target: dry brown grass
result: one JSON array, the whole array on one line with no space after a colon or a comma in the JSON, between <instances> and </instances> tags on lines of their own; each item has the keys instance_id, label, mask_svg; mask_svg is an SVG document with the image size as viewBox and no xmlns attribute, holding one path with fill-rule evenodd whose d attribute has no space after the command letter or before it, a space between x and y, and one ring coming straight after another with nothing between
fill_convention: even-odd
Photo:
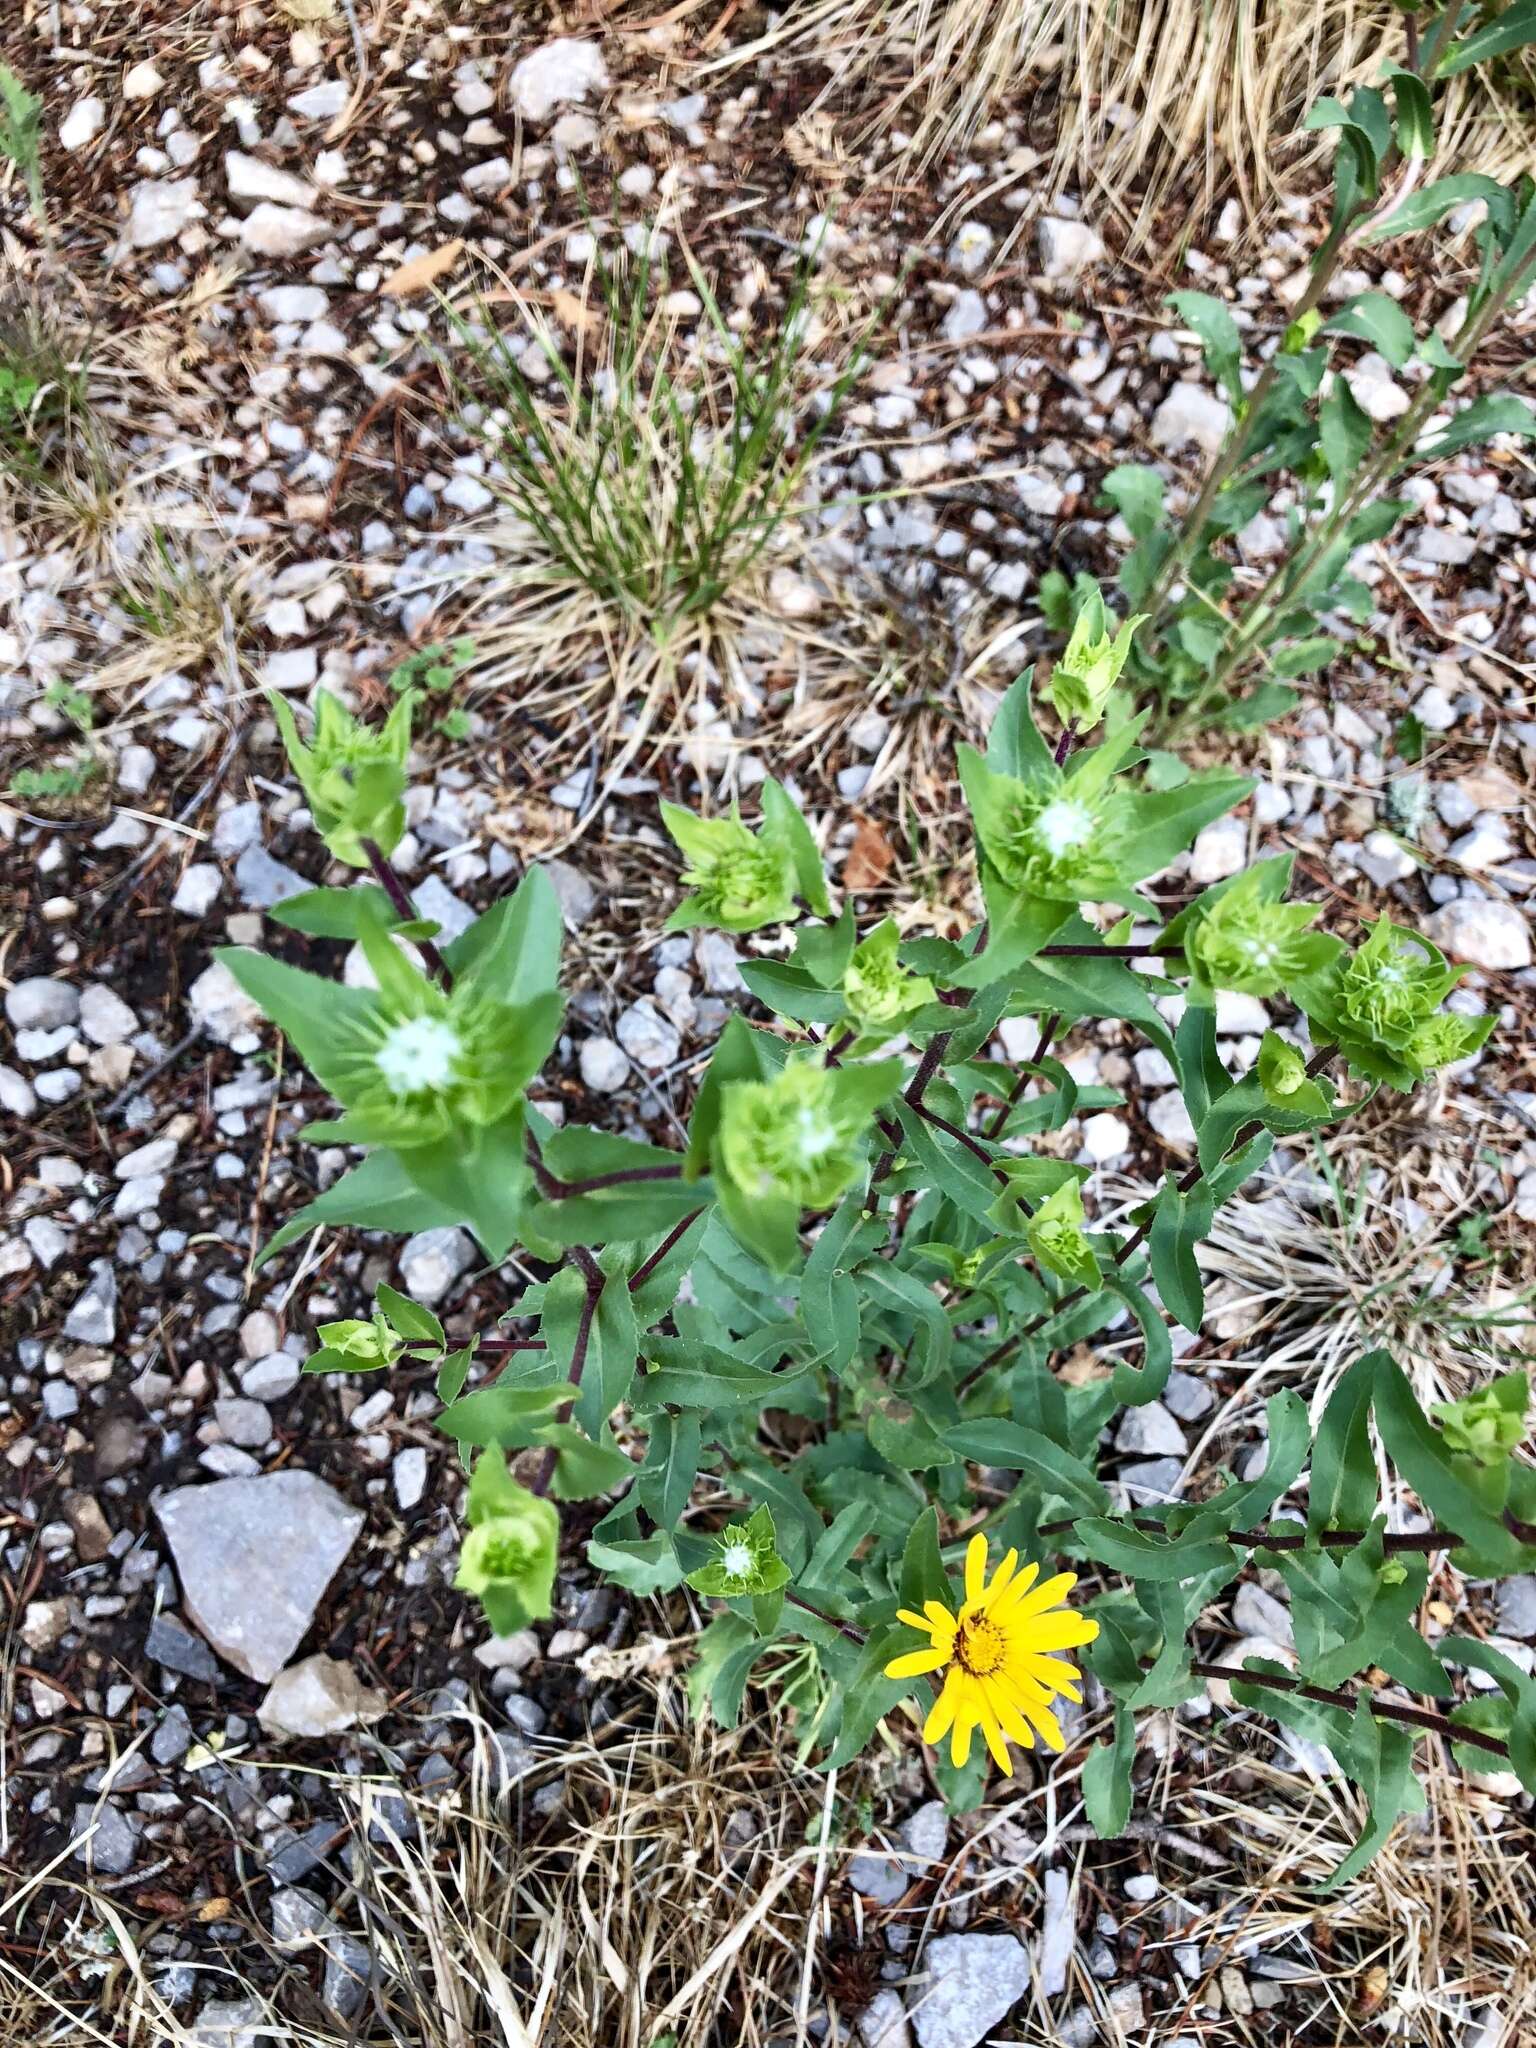
<instances>
[{"instance_id":1,"label":"dry brown grass","mask_svg":"<svg viewBox=\"0 0 1536 2048\"><path fill-rule=\"evenodd\" d=\"M1251 209L1304 172L1316 149L1300 147L1294 131L1315 93L1373 76L1383 55L1402 59L1403 17L1387 0L1146 0L1130 7L1117 0L818 0L786 11L758 41L709 58L713 67L733 66L772 51L820 59L832 74L826 95L852 108L865 138L906 127L924 160L970 140L988 120L1036 94L1049 97L1055 148L1045 175L1052 184L1075 182L1139 240L1164 202L1177 202L1196 219L1226 190L1236 190ZM1440 134L1443 161L1507 176L1528 162L1530 105L1536 74L1510 66L1494 83L1473 74L1451 82Z\"/></svg>"},{"instance_id":2,"label":"dry brown grass","mask_svg":"<svg viewBox=\"0 0 1536 2048\"><path fill-rule=\"evenodd\" d=\"M204 1953L203 1996L257 1999L275 2041L302 2048L374 2042L433 2048L677 2048L849 2047L856 2010L875 1984L882 1943L842 1881L874 1781L798 1771L769 1711L734 1734L686 1718L676 1677L664 1668L642 1679L634 1713L575 1746L551 1745L510 1785L485 1722L466 1716L467 1772L448 1796L408 1795L420 1839L365 1842L379 1793L405 1789L387 1775L332 1780L358 1812L359 1864L333 1909L341 1926L369 1937L377 1963L360 2016L344 2027L319 2006L315 1950L276 1951L266 1933L268 1884L256 1879L232 1905L246 1923L241 1939ZM1077 1760L1058 1759L1041 1782L1019 1781L951 1833L950 1849L897 1911L922 1942L959 1906L970 1925L1038 1932L1043 1872L1066 1868L1086 1933L1096 1901L1112 1907L1143 1974L1151 2038L1258 2042L1282 2015L1233 2011L1225 1971L1287 1982L1283 2038L1298 2045L1410 2039L1420 2048L1516 2048L1536 2025L1536 1920L1527 1877L1531 1830L1498 1791L1450 1770L1433 1743L1420 1750L1428 1811L1401 1826L1373 1865L1323 1905L1316 1892L1359 1829L1358 1797L1312 1756L1299 1769L1272 1724L1253 1714L1216 1714L1207 1728L1145 1715L1136 1820L1124 1841L1100 1846L1081 1819ZM62 1865L0 1906L0 2018L17 2048L204 2048L156 1990L140 1912L71 1878ZM1020 2039L1056 2044L1068 2013L1086 2004L1117 2035L1081 1946L1059 2002L1031 1996ZM1129 1903L1122 1880L1140 1870L1161 1880L1152 1903ZM1201 1949L1200 1970L1175 1977L1168 1952L1178 1943ZM551 1814L534 1795L556 1783L564 1798Z\"/></svg>"},{"instance_id":3,"label":"dry brown grass","mask_svg":"<svg viewBox=\"0 0 1536 2048\"><path fill-rule=\"evenodd\" d=\"M333 1909L341 1926L370 1938L377 1964L355 2032L326 2016L313 1992L316 1951L276 1951L266 1933L268 1884L258 1879L235 1904L247 1921L244 1938L207 1962L203 1996L259 1998L280 2038L298 2048L335 2048L359 2038L434 2048L647 2048L670 2032L679 2048L711 2048L725 2037L745 2048L801 2037L826 1927L814 1908L846 1847L818 1847L822 1816L841 1824L837 1782L800 1769L767 1725L729 1733L684 1715L681 1686L665 1678L645 1686L635 1717L596 1732L587 1743L535 1745L540 1758L510 1783L488 1724L471 1712L462 1721L469 1754L460 1789L443 1799L410 1795L421 1840L366 1840L380 1793L408 1790L391 1776L332 1779L332 1790L358 1813L356 1876ZM119 2043L191 2048L202 2041L159 1995L137 1917L111 1896L69 1879L69 1864L0 1905L0 1991L37 2031L2 2035L9 2048ZM534 1794L553 1783L561 1790L555 1811L542 1815ZM92 1984L103 1956L112 1966L99 1991Z\"/></svg>"}]
</instances>

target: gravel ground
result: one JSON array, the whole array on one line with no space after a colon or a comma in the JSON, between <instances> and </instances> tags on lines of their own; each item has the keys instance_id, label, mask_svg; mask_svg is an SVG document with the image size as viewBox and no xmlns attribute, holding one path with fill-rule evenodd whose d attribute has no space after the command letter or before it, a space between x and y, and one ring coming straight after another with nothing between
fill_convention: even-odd
<instances>
[{"instance_id":1,"label":"gravel ground","mask_svg":"<svg viewBox=\"0 0 1536 2048\"><path fill-rule=\"evenodd\" d=\"M745 790L786 763L848 888L916 929L949 929L966 905L950 753L1045 634L1033 597L1045 569L1107 568L1120 537L1098 510L1098 478L1118 460L1157 459L1186 482L1225 413L1158 303L1169 278L1115 257L1115 222L1032 186L1042 135L1005 119L921 184L891 183L882 147L854 163L796 69L685 79L671 32L551 40L465 24L393 41L339 25L238 17L154 50L81 16L47 74L48 188L59 245L32 255L12 191L18 297L57 308L67 273L97 334L92 413L111 460L87 511L14 478L0 540L0 756L9 777L74 745L58 684L91 693L96 773L75 797L1 806L6 1161L0 1217L0 1565L14 1612L2 1867L24 1877L57 1858L142 1918L161 1996L188 2023L230 1956L259 1988L301 1980L333 2023L361 2010L369 1953L345 1926L350 1774L392 1772L411 1793L458 1783L468 1752L455 1710L480 1701L513 1781L539 1766L522 1825L559 1829L562 1751L633 1708L658 1618L570 1573L551 1627L490 1642L450 1585L461 1484L427 1384L301 1380L315 1322L355 1311L388 1277L467 1337L516 1299L524 1270L485 1271L462 1231L389 1242L329 1233L257 1270L260 1243L346 1163L295 1141L322 1106L210 953L231 939L334 965L343 949L268 926L266 911L327 873L258 692L328 686L369 704L411 647L467 632L477 648L456 695L470 729L420 746L400 867L449 934L544 859L571 931L571 1018L543 1086L545 1110L669 1141L741 985L726 938L659 936L672 884L655 798ZM1353 1163L1415 1250L1409 1285L1516 1298L1536 1209L1536 1099L1530 1075L1535 488L1528 455L1496 445L1415 482L1413 516L1359 565L1380 605L1353 652L1277 730L1234 743L1262 777L1248 810L1200 835L1186 879L1207 884L1262 849L1294 849L1302 885L1345 925L1388 906L1472 966L1467 999L1502 1016L1490 1048L1410 1107L1373 1113ZM774 318L801 250L821 238L827 361L883 305L816 486L824 511L782 539L724 627L684 652L659 711L592 611L554 632L513 583L485 456L444 423L439 302L481 260L567 322L583 277L586 198L611 191L621 221L686 237L745 329ZM871 2048L923 2048L973 2048L1035 1983L1061 2039L1242 2039L1276 2010L1297 2040L1338 2039L1314 1979L1188 1932L1192 1913L1116 1844L1112 1897L1058 1832L1022 1943L969 1896L930 1914L926 1993L901 1991L915 1923L901 1905L959 1839L908 1767L877 1785L889 1831L835 1878L864 1959L840 1994ZM1263 1313L1234 1281L1164 1401L1126 1415L1116 1441L1124 1484L1154 1496L1258 1448L1251 1359ZM1070 1043L1073 1073L1124 1096L1067 1133L1069 1145L1129 1190L1184 1154L1190 1133L1159 1057L1106 1028ZM1317 222L1301 207L1251 232L1232 206L1196 232L1186 267L1262 337L1283 326ZM1536 1586L1518 1581L1495 1613L1449 1575L1441 1592L1530 1665ZM1289 1645L1286 1607L1261 1579L1211 1622L1216 1641ZM1258 1237L1316 1213L1316 1177L1297 1161L1254 1209ZM1469 255L1455 247L1440 277L1376 276L1416 311L1452 305ZM1385 362L1363 352L1349 381L1377 419L1408 403ZM1232 1065L1255 1056L1264 1006L1225 998L1220 1023ZM317 1935L297 1961L251 1945L233 1898L254 1899L275 1942ZM1208 1704L1148 1753L1198 1771ZM981 1875L1033 1862L994 1828L973 1854ZM1280 502L1240 537L1253 568L1278 547ZM133 600L171 564L172 607L155 632ZM1493 349L1495 371L1524 359L1529 313ZM675 313L684 358L703 332L684 292ZM1213 1811L1205 1849L1244 1860ZM1260 1737L1305 1787L1316 1767ZM1466 1364L1430 1341L1425 1372Z\"/></svg>"}]
</instances>

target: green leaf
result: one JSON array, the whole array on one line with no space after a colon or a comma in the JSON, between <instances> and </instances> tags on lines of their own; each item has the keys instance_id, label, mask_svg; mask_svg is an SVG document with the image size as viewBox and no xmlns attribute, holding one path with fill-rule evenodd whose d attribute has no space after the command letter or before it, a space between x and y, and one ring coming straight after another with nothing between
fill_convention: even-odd
<instances>
[{"instance_id":1,"label":"green leaf","mask_svg":"<svg viewBox=\"0 0 1536 2048\"><path fill-rule=\"evenodd\" d=\"M348 888L324 887L301 891L269 907L266 914L274 922L310 935L352 940L359 938L363 920L368 917L387 930L399 927L400 920L387 894L375 884L360 883Z\"/></svg>"},{"instance_id":2,"label":"green leaf","mask_svg":"<svg viewBox=\"0 0 1536 2048\"><path fill-rule=\"evenodd\" d=\"M1140 1286L1127 1279L1119 1268L1110 1265L1105 1272L1105 1287L1130 1308L1141 1329L1144 1342L1143 1364L1138 1368L1117 1360L1110 1382L1114 1401L1127 1406L1142 1406L1159 1397L1166 1386L1172 1367L1172 1338L1164 1316Z\"/></svg>"},{"instance_id":3,"label":"green leaf","mask_svg":"<svg viewBox=\"0 0 1536 2048\"><path fill-rule=\"evenodd\" d=\"M1413 193L1386 218L1363 231L1362 241L1375 242L1432 227L1458 206L1477 199L1498 200L1504 196L1502 187L1494 180L1481 174L1460 173L1435 181Z\"/></svg>"},{"instance_id":4,"label":"green leaf","mask_svg":"<svg viewBox=\"0 0 1536 2048\"><path fill-rule=\"evenodd\" d=\"M436 1203L454 1212L455 1219L465 1224L478 1240L488 1260L499 1263L518 1239L524 1200L532 1179L525 1153L523 1104L519 1101L513 1114L492 1125L475 1127L426 1147L399 1147L396 1154L406 1175Z\"/></svg>"},{"instance_id":5,"label":"green leaf","mask_svg":"<svg viewBox=\"0 0 1536 2048\"><path fill-rule=\"evenodd\" d=\"M1142 465L1119 465L1108 472L1102 481L1105 499L1117 510L1136 540L1143 541L1158 527L1163 515L1165 483L1156 470Z\"/></svg>"},{"instance_id":6,"label":"green leaf","mask_svg":"<svg viewBox=\"0 0 1536 2048\"><path fill-rule=\"evenodd\" d=\"M1398 69L1390 74L1396 116L1395 129L1399 152L1405 157L1430 158L1434 152L1434 122L1431 96L1423 78L1413 71Z\"/></svg>"},{"instance_id":7,"label":"green leaf","mask_svg":"<svg viewBox=\"0 0 1536 2048\"><path fill-rule=\"evenodd\" d=\"M857 1354L861 1323L861 1294L851 1272L861 1258L885 1240L885 1225L865 1218L862 1193L855 1189L846 1196L821 1230L807 1260L801 1284L801 1313L807 1327L826 1348L823 1356L830 1371L841 1372Z\"/></svg>"},{"instance_id":8,"label":"green leaf","mask_svg":"<svg viewBox=\"0 0 1536 2048\"><path fill-rule=\"evenodd\" d=\"M1343 643L1328 635L1316 635L1276 648L1271 655L1271 667L1278 677L1295 677L1314 673L1330 665L1345 651Z\"/></svg>"},{"instance_id":9,"label":"green leaf","mask_svg":"<svg viewBox=\"0 0 1536 2048\"><path fill-rule=\"evenodd\" d=\"M673 1590L682 1582L683 1571L668 1535L658 1532L650 1537L612 1541L592 1537L587 1544L587 1557L593 1568L624 1590L639 1598L647 1598Z\"/></svg>"},{"instance_id":10,"label":"green leaf","mask_svg":"<svg viewBox=\"0 0 1536 2048\"><path fill-rule=\"evenodd\" d=\"M569 1389L559 1384L531 1386L517 1383L503 1384L477 1390L450 1403L436 1419L436 1427L462 1444L519 1449L536 1440L535 1433L569 1397Z\"/></svg>"},{"instance_id":11,"label":"green leaf","mask_svg":"<svg viewBox=\"0 0 1536 2048\"><path fill-rule=\"evenodd\" d=\"M934 1599L948 1606L953 1602L953 1592L943 1566L939 1543L937 1510L930 1506L922 1511L914 1522L904 1547L900 1577L900 1604L920 1613L928 1599ZM903 1691L909 1682L902 1682Z\"/></svg>"},{"instance_id":12,"label":"green leaf","mask_svg":"<svg viewBox=\"0 0 1536 2048\"><path fill-rule=\"evenodd\" d=\"M409 1340L431 1344L439 1350L443 1349L446 1342L442 1324L430 1309L382 1282L376 1289L377 1303L391 1326L399 1335Z\"/></svg>"},{"instance_id":13,"label":"green leaf","mask_svg":"<svg viewBox=\"0 0 1536 2048\"><path fill-rule=\"evenodd\" d=\"M1148 1245L1151 1270L1163 1302L1187 1331L1198 1333L1203 1318L1204 1286L1196 1251L1210 1230L1213 1212L1209 1184L1202 1179L1187 1191L1168 1173L1158 1199Z\"/></svg>"},{"instance_id":14,"label":"green leaf","mask_svg":"<svg viewBox=\"0 0 1536 2048\"><path fill-rule=\"evenodd\" d=\"M1131 1773L1135 1752L1135 1717L1125 1705L1116 1704L1111 1742L1095 1744L1083 1767L1082 1787L1088 1821L1100 1839L1114 1839L1122 1834L1129 1816L1133 1793Z\"/></svg>"},{"instance_id":15,"label":"green leaf","mask_svg":"<svg viewBox=\"0 0 1536 2048\"><path fill-rule=\"evenodd\" d=\"M1375 1717L1364 1697L1357 1706L1347 1748L1339 1759L1364 1795L1367 1806L1366 1822L1357 1843L1321 1889L1333 1891L1359 1873L1388 1839L1399 1818L1405 1813L1419 1813L1425 1808L1424 1792L1412 1772L1414 1741L1410 1732Z\"/></svg>"},{"instance_id":16,"label":"green leaf","mask_svg":"<svg viewBox=\"0 0 1536 2048\"><path fill-rule=\"evenodd\" d=\"M446 1406L456 1401L462 1391L475 1355L475 1344L470 1344L443 1357L439 1364L435 1382L435 1391L438 1401Z\"/></svg>"},{"instance_id":17,"label":"green leaf","mask_svg":"<svg viewBox=\"0 0 1536 2048\"><path fill-rule=\"evenodd\" d=\"M1329 474L1336 486L1346 484L1355 474L1371 446L1374 431L1371 419L1361 406L1343 377L1337 377L1319 409L1319 441Z\"/></svg>"},{"instance_id":18,"label":"green leaf","mask_svg":"<svg viewBox=\"0 0 1536 2048\"><path fill-rule=\"evenodd\" d=\"M1208 1573L1236 1574L1241 1560L1227 1543L1197 1536L1160 1539L1130 1525L1102 1518L1079 1520L1072 1539L1095 1560L1134 1579L1151 1581L1184 1580Z\"/></svg>"},{"instance_id":19,"label":"green leaf","mask_svg":"<svg viewBox=\"0 0 1536 2048\"><path fill-rule=\"evenodd\" d=\"M586 1346L573 1413L590 1436L597 1437L615 1408L626 1398L637 1364L638 1337L632 1303L624 1276L606 1272L594 1306L590 1308L588 1282L574 1268L563 1268L547 1285L541 1327L554 1367L571 1372L580 1331L586 1329Z\"/></svg>"},{"instance_id":20,"label":"green leaf","mask_svg":"<svg viewBox=\"0 0 1536 2048\"><path fill-rule=\"evenodd\" d=\"M931 1425L911 1404L896 1397L888 1397L872 1405L864 1417L871 1447L888 1462L903 1471L924 1471L952 1464L956 1454L935 1435Z\"/></svg>"},{"instance_id":21,"label":"green leaf","mask_svg":"<svg viewBox=\"0 0 1536 2048\"><path fill-rule=\"evenodd\" d=\"M831 915L822 856L802 814L781 784L769 777L762 785L760 796L765 836L784 837L789 845L799 892L816 915L827 919Z\"/></svg>"},{"instance_id":22,"label":"green leaf","mask_svg":"<svg viewBox=\"0 0 1536 2048\"><path fill-rule=\"evenodd\" d=\"M1510 433L1526 438L1536 437L1536 413L1526 401L1507 393L1481 396L1455 414L1431 442L1419 442L1416 453L1422 460L1433 461L1471 446L1480 445L1498 433Z\"/></svg>"},{"instance_id":23,"label":"green leaf","mask_svg":"<svg viewBox=\"0 0 1536 2048\"><path fill-rule=\"evenodd\" d=\"M1326 330L1367 340L1396 369L1403 368L1413 355L1416 339L1412 323L1395 300L1380 292L1366 292L1356 296L1325 323Z\"/></svg>"},{"instance_id":24,"label":"green leaf","mask_svg":"<svg viewBox=\"0 0 1536 2048\"><path fill-rule=\"evenodd\" d=\"M1518 1571L1522 1561L1521 1547L1498 1514L1487 1507L1473 1475L1447 1447L1420 1408L1403 1373L1383 1354L1375 1355L1375 1413L1384 1448L1428 1512L1458 1535L1494 1571Z\"/></svg>"},{"instance_id":25,"label":"green leaf","mask_svg":"<svg viewBox=\"0 0 1536 2048\"><path fill-rule=\"evenodd\" d=\"M321 1084L330 1087L328 1076L333 1074L338 1023L344 1023L360 1036L365 1034L378 1006L376 994L317 976L250 948L216 948L215 957L272 1022L287 1036Z\"/></svg>"},{"instance_id":26,"label":"green leaf","mask_svg":"<svg viewBox=\"0 0 1536 2048\"><path fill-rule=\"evenodd\" d=\"M1146 794L1136 803L1135 824L1117 851L1117 861L1125 871L1143 875L1158 873L1189 847L1204 826L1232 810L1250 794L1255 786L1252 778L1217 771L1194 777L1181 787Z\"/></svg>"},{"instance_id":27,"label":"green leaf","mask_svg":"<svg viewBox=\"0 0 1536 2048\"><path fill-rule=\"evenodd\" d=\"M457 1211L428 1197L409 1179L397 1154L383 1149L374 1151L286 1221L263 1248L257 1262L259 1267L308 1232L323 1225L349 1226L401 1234L431 1228L451 1227L465 1220Z\"/></svg>"},{"instance_id":28,"label":"green leaf","mask_svg":"<svg viewBox=\"0 0 1536 2048\"><path fill-rule=\"evenodd\" d=\"M1241 336L1229 308L1220 300L1203 292L1183 290L1169 294L1167 302L1175 308L1183 322L1200 340L1206 366L1221 389L1235 402L1243 397L1241 373L1242 353Z\"/></svg>"},{"instance_id":29,"label":"green leaf","mask_svg":"<svg viewBox=\"0 0 1536 2048\"><path fill-rule=\"evenodd\" d=\"M654 1416L645 1460L637 1489L650 1517L663 1531L675 1531L686 1511L701 1463L701 1423L696 1414L673 1415L663 1412Z\"/></svg>"},{"instance_id":30,"label":"green leaf","mask_svg":"<svg viewBox=\"0 0 1536 2048\"><path fill-rule=\"evenodd\" d=\"M1536 42L1536 0L1514 0L1514 4L1500 10L1482 26L1457 42L1451 43L1434 68L1436 78L1448 78L1487 60Z\"/></svg>"},{"instance_id":31,"label":"green leaf","mask_svg":"<svg viewBox=\"0 0 1536 2048\"><path fill-rule=\"evenodd\" d=\"M633 1461L610 1440L593 1442L577 1425L567 1422L551 1422L537 1429L530 1441L557 1451L548 1489L559 1500L589 1499L606 1493L634 1479L637 1469Z\"/></svg>"},{"instance_id":32,"label":"green leaf","mask_svg":"<svg viewBox=\"0 0 1536 2048\"><path fill-rule=\"evenodd\" d=\"M529 869L512 895L497 902L443 950L450 972L473 982L480 991L507 1005L525 1004L557 988L563 927L558 898L546 873L536 866Z\"/></svg>"},{"instance_id":33,"label":"green leaf","mask_svg":"<svg viewBox=\"0 0 1536 2048\"><path fill-rule=\"evenodd\" d=\"M1042 1491L1061 1500L1077 1514L1100 1515L1108 1503L1108 1493L1084 1462L1040 1433L1004 1419L991 1417L965 1421L943 1431L944 1441L968 1461L981 1465L1023 1472L1041 1486Z\"/></svg>"},{"instance_id":34,"label":"green leaf","mask_svg":"<svg viewBox=\"0 0 1536 2048\"><path fill-rule=\"evenodd\" d=\"M824 988L807 970L782 961L743 962L739 971L744 982L753 995L776 1013L800 1022L823 1024L835 1023L845 1015L846 1003L840 990Z\"/></svg>"},{"instance_id":35,"label":"green leaf","mask_svg":"<svg viewBox=\"0 0 1536 2048\"><path fill-rule=\"evenodd\" d=\"M1025 670L1009 687L999 705L987 738L986 765L994 772L1019 779L1053 772L1053 754L1034 723L1032 695L1033 668Z\"/></svg>"}]
</instances>

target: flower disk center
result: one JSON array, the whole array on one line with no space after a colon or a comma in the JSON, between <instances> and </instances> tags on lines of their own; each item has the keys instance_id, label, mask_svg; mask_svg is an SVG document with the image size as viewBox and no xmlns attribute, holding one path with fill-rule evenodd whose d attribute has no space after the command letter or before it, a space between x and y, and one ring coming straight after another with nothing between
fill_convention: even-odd
<instances>
[{"instance_id":1,"label":"flower disk center","mask_svg":"<svg viewBox=\"0 0 1536 2048\"><path fill-rule=\"evenodd\" d=\"M1003 1633L996 1624L981 1616L965 1622L956 1637L955 1658L970 1675L980 1678L988 1677L996 1673L1004 1661L1006 1645Z\"/></svg>"}]
</instances>

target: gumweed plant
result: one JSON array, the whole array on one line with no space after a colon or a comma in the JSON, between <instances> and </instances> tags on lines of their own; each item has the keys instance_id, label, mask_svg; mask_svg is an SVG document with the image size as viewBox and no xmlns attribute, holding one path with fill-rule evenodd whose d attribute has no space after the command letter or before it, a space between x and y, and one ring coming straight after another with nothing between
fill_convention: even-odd
<instances>
[{"instance_id":1,"label":"gumweed plant","mask_svg":"<svg viewBox=\"0 0 1536 2048\"><path fill-rule=\"evenodd\" d=\"M984 915L962 939L912 938L834 902L814 836L785 787L765 783L756 818L663 811L683 872L673 926L760 935L774 947L741 968L752 999L719 1034L676 1153L587 1125L555 1125L528 1095L560 1030L561 918L539 868L449 943L416 912L390 858L404 818L408 701L376 740L321 696L308 743L282 725L326 845L371 876L293 897L272 914L294 930L356 942L374 987L346 986L253 949L221 956L341 1108L306 1137L361 1148L360 1161L279 1230L265 1257L321 1224L394 1232L462 1225L507 1281L506 1315L455 1347L430 1309L380 1286L372 1316L324 1325L310 1370L436 1374L438 1421L471 1475L458 1585L501 1631L550 1615L561 1541L558 1502L582 1501L589 1566L638 1598L688 1590L709 1611L690 1684L698 1707L731 1721L755 1672L792 1672L779 1704L805 1756L832 1766L909 1727L957 1806L1030 1748L1079 1749L1093 1825L1118 1832L1132 1802L1137 1712L1175 1707L1221 1673L1239 1701L1324 1742L1365 1797L1367 1819L1346 1876L1418 1799L1413 1742L1429 1732L1473 1767L1496 1755L1536 1794L1536 1683L1474 1636L1420 1633L1432 1560L1490 1579L1536 1564L1536 1473L1520 1454L1528 1387L1516 1374L1429 1415L1385 1354L1360 1358L1315 1414L1290 1390L1269 1399L1264 1469L1133 1511L1098 1466L1118 1413L1157 1398L1173 1365L1171 1321L1198 1332L1205 1304L1199 1251L1217 1208L1257 1174L1277 1140L1308 1141L1377 1089L1408 1089L1481 1046L1491 1021L1444 1008L1459 974L1426 939L1385 919L1347 939L1319 930L1315 905L1288 900L1289 858L1269 859L1172 907L1159 879L1252 785L1230 772L1170 775L1121 686L1131 641L1098 602L1049 698L1061 732L1047 740L1028 673L1003 698L984 752L961 750ZM1170 1064L1194 1130L1194 1158L1120 1219L1067 1137L1073 1118L1119 1098L1077 1082L1054 1048L1077 1022L1108 1019L1134 1030ZM1203 1663L1190 1640L1201 1612L1259 1560L1289 1586L1300 1669ZM1224 989L1284 1002L1249 1072L1229 1072L1217 1047L1215 1002ZM1382 1473L1392 1467L1429 1519L1389 1530ZM1000 1026L1024 1018L1032 1057L1002 1059ZM1064 1377L1055 1362L1086 1345L1097 1365Z\"/></svg>"}]
</instances>

